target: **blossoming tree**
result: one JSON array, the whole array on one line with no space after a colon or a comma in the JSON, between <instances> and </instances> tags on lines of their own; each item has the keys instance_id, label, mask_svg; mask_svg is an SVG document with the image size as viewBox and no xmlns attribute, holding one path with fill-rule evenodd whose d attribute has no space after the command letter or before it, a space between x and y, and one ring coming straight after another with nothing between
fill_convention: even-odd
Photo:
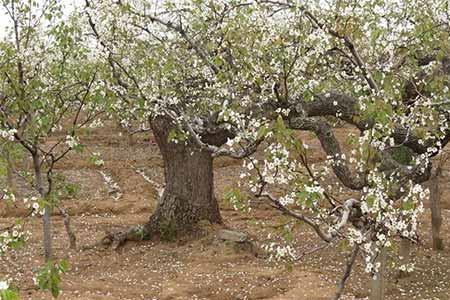
<instances>
[{"instance_id":1,"label":"blossoming tree","mask_svg":"<svg viewBox=\"0 0 450 300\"><path fill-rule=\"evenodd\" d=\"M212 158L223 155L241 158L250 156L258 146L264 145L264 157L252 157L246 162L248 183L255 197L265 199L277 209L299 221L307 223L327 245L348 239L354 250L335 298L339 298L357 255L361 251L365 253L367 271L377 273L380 264L377 260L395 237L417 241L417 219L428 192L420 185L430 177L431 161L450 140L449 119L449 9L441 1L311 1L306 4L296 1L138 1L86 0L86 13L92 34L98 42L101 57L109 64L108 94L115 97L114 109L126 124L128 119L149 122L165 163L166 187L155 212L146 224L108 238L117 245L127 239L144 238L165 230L181 231L191 228L200 220L221 221L213 190ZM293 129L314 132L328 158L324 164L310 164L308 147ZM340 119L354 128L359 134L350 133L347 142L353 149L348 153L344 151L329 122ZM355 197L343 200L340 193L351 190ZM229 198L237 204L240 200L237 193ZM337 183L332 187L327 184L331 179Z\"/></svg>"},{"instance_id":2,"label":"blossoming tree","mask_svg":"<svg viewBox=\"0 0 450 300\"><path fill-rule=\"evenodd\" d=\"M213 158L222 155L229 155L237 158L244 157L253 151L261 140L256 138L258 128L265 122L258 110L272 92L272 81L265 79L266 73L258 62L260 54L268 56L264 51L264 31L251 20L253 8L247 4L219 2L189 1L182 3L139 1L135 2L111 1L86 1L86 12L93 35L98 42L101 54L110 67L108 94L116 97L113 107L126 127L129 120L137 120L147 127L149 122L165 163L165 188L156 210L147 224L110 237L116 245L130 238L140 238L168 231L175 233L192 229L201 219L216 223L221 222L218 204L214 195L213 176ZM240 139L241 149L231 149L224 144L231 138ZM257 54L250 53L255 45ZM258 118L249 117L253 114L260 114Z\"/></svg>"},{"instance_id":3,"label":"blossoming tree","mask_svg":"<svg viewBox=\"0 0 450 300\"><path fill-rule=\"evenodd\" d=\"M450 140L449 64L448 31L449 20L448 7L440 2L418 1L361 1L357 3L341 1L304 5L291 1L259 1L269 5L271 11L284 12L289 24L300 24L306 34L300 39L305 51L300 54L283 56L279 63L285 66L280 82L274 87L277 101L284 114L285 123L279 122L265 130L265 135L272 135L272 142L266 151L264 159L250 159L246 166L255 177L249 182L257 197L265 198L280 211L310 225L327 244L346 239L354 247L336 296L340 297L344 285L359 250L364 252L367 272L372 272L382 279L384 249L390 246L396 236L413 242L417 240L417 219L429 192L420 184L430 178L431 158L437 155ZM308 147L289 129L299 129L314 132L327 156L326 165L310 164ZM335 137L329 117L337 118L358 129L358 135L349 134L348 143L353 147L349 153L342 151L341 141ZM377 280L372 289L372 299L383 298L382 284ZM343 201L338 194L349 190L355 192L356 197ZM275 197L269 190L284 186L284 193ZM294 39L283 40L284 49L294 48ZM303 79L307 85L297 90L298 79ZM330 176L336 180L336 185L329 186ZM411 266L401 266L408 271Z\"/></svg>"},{"instance_id":4,"label":"blossoming tree","mask_svg":"<svg viewBox=\"0 0 450 300\"><path fill-rule=\"evenodd\" d=\"M75 17L67 18L63 16L62 2L55 0L42 2L30 1L0 1L8 22L5 36L0 43L0 71L2 75L0 90L0 134L2 138L21 146L31 157L33 169L33 179L30 183L39 196L35 201L43 215L44 233L44 249L46 261L52 258L51 243L51 228L50 218L52 210L58 206L54 185L53 169L55 165L72 150L81 150L77 136L79 128L90 124L101 112L102 94L96 83L96 65L89 62L89 53L81 39L82 33ZM75 236L71 233L72 241ZM7 190L4 195L9 195ZM53 139L47 139L51 135Z\"/></svg>"}]
</instances>

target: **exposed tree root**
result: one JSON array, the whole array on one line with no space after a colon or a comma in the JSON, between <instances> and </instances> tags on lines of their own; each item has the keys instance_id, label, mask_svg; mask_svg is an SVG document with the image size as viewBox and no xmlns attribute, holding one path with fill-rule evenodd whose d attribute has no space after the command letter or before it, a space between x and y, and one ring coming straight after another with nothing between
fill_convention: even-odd
<instances>
[{"instance_id":1,"label":"exposed tree root","mask_svg":"<svg viewBox=\"0 0 450 300\"><path fill-rule=\"evenodd\" d=\"M141 241L155 239L163 241L174 241L183 236L194 236L198 237L197 233L203 233L200 235L204 236L205 230L205 222L210 227L212 223L206 220L197 222L193 225L184 224L183 226L176 226L174 223L157 217L157 215L153 215L146 224L142 225L133 226L125 230L114 232L107 232L105 236L97 243L92 246L83 247L84 250L95 248L96 246L111 247L111 249L116 250L124 245L129 241Z\"/></svg>"},{"instance_id":2,"label":"exposed tree root","mask_svg":"<svg viewBox=\"0 0 450 300\"><path fill-rule=\"evenodd\" d=\"M90 245L86 245L81 248L84 251L93 249L101 246L104 248L110 248L114 250L118 249L122 246L126 244L127 241L138 241L149 240L150 236L146 230L146 226L140 225L130 227L125 231L110 232L106 232L106 235L99 241L95 243Z\"/></svg>"},{"instance_id":3,"label":"exposed tree root","mask_svg":"<svg viewBox=\"0 0 450 300\"><path fill-rule=\"evenodd\" d=\"M144 229L148 226L137 225L139 226L134 226L125 231L121 231L112 233L108 233L100 242L101 245L106 246L111 246L112 249L115 250L124 245L128 241L137 241L148 240L150 236L146 229Z\"/></svg>"}]
</instances>

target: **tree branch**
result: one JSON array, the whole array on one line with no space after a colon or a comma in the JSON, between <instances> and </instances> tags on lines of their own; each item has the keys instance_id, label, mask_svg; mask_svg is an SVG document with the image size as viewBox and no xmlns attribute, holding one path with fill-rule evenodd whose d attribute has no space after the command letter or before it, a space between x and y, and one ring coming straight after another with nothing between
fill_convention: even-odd
<instances>
[{"instance_id":1,"label":"tree branch","mask_svg":"<svg viewBox=\"0 0 450 300\"><path fill-rule=\"evenodd\" d=\"M333 300L337 300L341 297L347 280L350 276L352 269L357 257L359 250L359 245L355 245L347 262L345 272L338 285L338 288Z\"/></svg>"}]
</instances>

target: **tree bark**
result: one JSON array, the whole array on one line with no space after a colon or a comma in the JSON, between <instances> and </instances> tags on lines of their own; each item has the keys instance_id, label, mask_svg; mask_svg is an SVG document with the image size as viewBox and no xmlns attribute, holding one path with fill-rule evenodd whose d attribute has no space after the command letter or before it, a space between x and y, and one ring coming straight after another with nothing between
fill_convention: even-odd
<instances>
[{"instance_id":1,"label":"tree bark","mask_svg":"<svg viewBox=\"0 0 450 300\"><path fill-rule=\"evenodd\" d=\"M431 217L431 221L433 249L438 251L444 249L443 241L440 234L440 231L442 223L442 217L440 201L441 193L439 185L439 178L441 174L442 170L440 165L438 165L430 181L430 201Z\"/></svg>"},{"instance_id":2,"label":"tree bark","mask_svg":"<svg viewBox=\"0 0 450 300\"><path fill-rule=\"evenodd\" d=\"M46 261L52 260L52 247L51 224L51 206L45 201L43 219L43 232L44 236L43 240L44 250L44 256ZM43 183L41 165L40 157L37 151L32 154L34 172L35 174L35 181L36 187L41 197L45 200L46 195L45 189Z\"/></svg>"},{"instance_id":3,"label":"tree bark","mask_svg":"<svg viewBox=\"0 0 450 300\"><path fill-rule=\"evenodd\" d=\"M406 265L410 263L411 249L412 244L410 240L406 239L401 239L400 244L399 252L400 262L401 265ZM410 275L408 271L399 270L399 275L398 273L399 278L405 278L409 276Z\"/></svg>"},{"instance_id":4,"label":"tree bark","mask_svg":"<svg viewBox=\"0 0 450 300\"><path fill-rule=\"evenodd\" d=\"M333 299L334 300L339 300L343 293L347 279L349 278L354 264L356 260L359 250L359 246L355 245L349 258L346 264L346 269L344 274L340 282L339 282L337 291Z\"/></svg>"},{"instance_id":5,"label":"tree bark","mask_svg":"<svg viewBox=\"0 0 450 300\"><path fill-rule=\"evenodd\" d=\"M127 241L132 240L138 241L158 237L162 240L172 240L180 235L195 230L199 222L205 220L211 223L223 223L214 191L213 157L209 151L199 149L198 144L189 138L185 141L171 142L171 133L179 132L177 126L167 117L161 116L151 120L151 129L161 152L164 163L165 187L159 200L155 211L144 226L135 226L123 231L107 234L99 244L110 245L115 250ZM203 142L211 145L220 146L224 144L231 135L227 130L212 130L198 135Z\"/></svg>"},{"instance_id":6,"label":"tree bark","mask_svg":"<svg viewBox=\"0 0 450 300\"><path fill-rule=\"evenodd\" d=\"M218 203L214 195L213 159L210 153L199 149L189 141L176 143L169 140L169 134L175 128L168 119L163 117L153 120L151 126L157 143L161 152L164 161L165 185L165 189L158 203L156 210L150 219L146 227L148 233L158 233L161 235L170 235L193 229L198 222L202 220L206 220L212 223L221 223L222 220L220 215ZM208 140L205 142L220 144L224 139L218 136L213 140Z\"/></svg>"},{"instance_id":7,"label":"tree bark","mask_svg":"<svg viewBox=\"0 0 450 300\"><path fill-rule=\"evenodd\" d=\"M5 149L5 153L7 166L7 186L8 190L14 193L16 192L16 187L14 177L14 168L15 168L14 164L13 159L11 156L10 149Z\"/></svg>"},{"instance_id":8,"label":"tree bark","mask_svg":"<svg viewBox=\"0 0 450 300\"><path fill-rule=\"evenodd\" d=\"M385 289L385 278L386 274L385 274L387 255L387 251L385 247L383 247L380 251L376 260L375 263L380 263L380 265L377 273L371 282L371 291L370 295L369 300L382 300L384 299Z\"/></svg>"}]
</instances>

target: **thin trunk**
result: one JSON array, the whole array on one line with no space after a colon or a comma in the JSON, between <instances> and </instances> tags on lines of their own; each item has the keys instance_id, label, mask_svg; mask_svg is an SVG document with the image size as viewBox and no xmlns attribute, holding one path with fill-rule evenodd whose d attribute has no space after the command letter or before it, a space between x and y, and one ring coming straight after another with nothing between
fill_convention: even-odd
<instances>
[{"instance_id":1,"label":"thin trunk","mask_svg":"<svg viewBox=\"0 0 450 300\"><path fill-rule=\"evenodd\" d=\"M444 249L443 239L441 237L440 233L442 222L441 203L440 205L441 192L439 184L439 179L442 171L441 166L438 166L430 181L430 199L431 219L432 239L433 245L433 249L438 251Z\"/></svg>"},{"instance_id":2,"label":"thin trunk","mask_svg":"<svg viewBox=\"0 0 450 300\"><path fill-rule=\"evenodd\" d=\"M354 264L356 260L359 250L359 246L355 245L349 258L347 262L345 272L338 285L338 287L337 291L333 300L339 300L343 293L347 279L349 278Z\"/></svg>"},{"instance_id":3,"label":"thin trunk","mask_svg":"<svg viewBox=\"0 0 450 300\"><path fill-rule=\"evenodd\" d=\"M406 265L410 263L410 257L412 242L407 239L401 239L400 244L399 252L400 262L401 265ZM409 272L406 270L400 270L398 276L399 274L399 278L404 278L409 276Z\"/></svg>"},{"instance_id":4,"label":"thin trunk","mask_svg":"<svg viewBox=\"0 0 450 300\"><path fill-rule=\"evenodd\" d=\"M377 272L371 282L371 291L369 300L382 300L384 299L385 289L385 276L386 276L385 272L386 268L387 252L386 248L381 248L375 263L379 263L380 265Z\"/></svg>"},{"instance_id":5,"label":"thin trunk","mask_svg":"<svg viewBox=\"0 0 450 300\"><path fill-rule=\"evenodd\" d=\"M161 118L152 122L152 128L163 158L165 167L165 189L159 201L155 212L152 216L147 226L150 232L156 229L161 235L169 238L174 234L181 231L188 231L194 228L197 223L202 220L206 220L212 223L220 223L221 219L219 207L214 194L213 159L210 153L198 149L190 144L186 144L181 141L177 143L169 141L169 134L174 128L167 119Z\"/></svg>"},{"instance_id":6,"label":"thin trunk","mask_svg":"<svg viewBox=\"0 0 450 300\"><path fill-rule=\"evenodd\" d=\"M43 232L44 236L43 240L44 250L44 256L46 261L51 260L52 256L52 248L51 225L51 207L46 201L44 206L43 223ZM32 155L34 172L35 173L36 187L41 197L44 198L46 197L45 189L43 183L41 165L39 154L37 152Z\"/></svg>"},{"instance_id":7,"label":"thin trunk","mask_svg":"<svg viewBox=\"0 0 450 300\"><path fill-rule=\"evenodd\" d=\"M16 193L16 187L14 177L14 170L15 168L13 160L9 151L9 149L5 149L6 160L7 166L7 184L8 190L9 190L14 193L15 191Z\"/></svg>"}]
</instances>

